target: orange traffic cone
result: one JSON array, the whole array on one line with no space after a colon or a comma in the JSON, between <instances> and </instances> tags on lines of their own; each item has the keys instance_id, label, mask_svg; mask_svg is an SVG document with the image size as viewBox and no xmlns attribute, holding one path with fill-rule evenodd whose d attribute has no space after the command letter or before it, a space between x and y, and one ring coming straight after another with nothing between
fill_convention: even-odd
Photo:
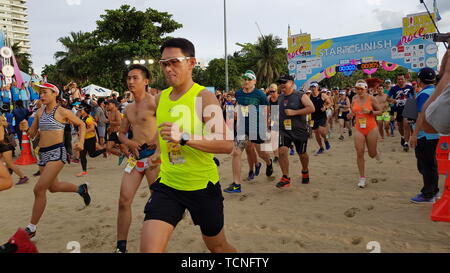
<instances>
[{"instance_id":1,"label":"orange traffic cone","mask_svg":"<svg viewBox=\"0 0 450 273\"><path fill-rule=\"evenodd\" d=\"M438 173L441 175L446 175L447 169L447 163L450 159L450 136L441 136L436 150L436 156L438 167Z\"/></svg>"},{"instance_id":2,"label":"orange traffic cone","mask_svg":"<svg viewBox=\"0 0 450 273\"><path fill-rule=\"evenodd\" d=\"M37 161L33 156L31 150L31 146L30 141L27 134L24 131L22 134L22 151L20 156L14 163L14 164L19 165L31 165L37 163Z\"/></svg>"},{"instance_id":3,"label":"orange traffic cone","mask_svg":"<svg viewBox=\"0 0 450 273\"><path fill-rule=\"evenodd\" d=\"M447 160L447 164L446 181L442 197L437 201L433 204L431 219L434 221L437 221L450 222L450 160Z\"/></svg>"}]
</instances>

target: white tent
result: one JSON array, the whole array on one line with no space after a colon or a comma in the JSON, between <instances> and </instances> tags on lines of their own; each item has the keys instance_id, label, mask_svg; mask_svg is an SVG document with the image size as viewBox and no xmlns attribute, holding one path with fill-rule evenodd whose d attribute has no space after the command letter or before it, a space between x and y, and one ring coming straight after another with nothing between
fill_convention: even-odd
<instances>
[{"instance_id":1,"label":"white tent","mask_svg":"<svg viewBox=\"0 0 450 273\"><path fill-rule=\"evenodd\" d=\"M93 84L90 85L82 89L82 92L85 94L94 95L97 97L107 97L111 95L112 91L112 90L107 89Z\"/></svg>"}]
</instances>

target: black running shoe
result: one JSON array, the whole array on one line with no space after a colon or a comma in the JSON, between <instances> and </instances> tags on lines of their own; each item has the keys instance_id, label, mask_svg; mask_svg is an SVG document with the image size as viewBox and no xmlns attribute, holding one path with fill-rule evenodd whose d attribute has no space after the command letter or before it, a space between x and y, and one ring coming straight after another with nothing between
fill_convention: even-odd
<instances>
[{"instance_id":1,"label":"black running shoe","mask_svg":"<svg viewBox=\"0 0 450 273\"><path fill-rule=\"evenodd\" d=\"M402 136L401 141L401 146L403 146L403 148L406 142L404 138Z\"/></svg>"},{"instance_id":2,"label":"black running shoe","mask_svg":"<svg viewBox=\"0 0 450 273\"><path fill-rule=\"evenodd\" d=\"M267 165L266 170L266 176L270 177L273 173L273 163L272 159L270 159L270 163L271 164Z\"/></svg>"},{"instance_id":3,"label":"black running shoe","mask_svg":"<svg viewBox=\"0 0 450 273\"><path fill-rule=\"evenodd\" d=\"M29 238L31 238L35 237L36 231L32 232L31 231L27 226L25 229L24 229L27 234L28 234Z\"/></svg>"},{"instance_id":4,"label":"black running shoe","mask_svg":"<svg viewBox=\"0 0 450 273\"><path fill-rule=\"evenodd\" d=\"M261 167L262 167L262 165L259 161L255 166L255 169L254 176L259 176Z\"/></svg>"},{"instance_id":5,"label":"black running shoe","mask_svg":"<svg viewBox=\"0 0 450 273\"><path fill-rule=\"evenodd\" d=\"M84 200L85 205L88 206L90 204L91 200L91 198L88 192L88 189L87 184L83 184L79 186L79 190L78 193Z\"/></svg>"},{"instance_id":6,"label":"black running shoe","mask_svg":"<svg viewBox=\"0 0 450 273\"><path fill-rule=\"evenodd\" d=\"M277 188L282 188L289 187L290 185L290 178L287 178L283 176L280 180L276 185Z\"/></svg>"},{"instance_id":7,"label":"black running shoe","mask_svg":"<svg viewBox=\"0 0 450 273\"><path fill-rule=\"evenodd\" d=\"M302 170L302 184L309 184L310 180L309 176L309 172L307 171L308 172L303 172Z\"/></svg>"}]
</instances>

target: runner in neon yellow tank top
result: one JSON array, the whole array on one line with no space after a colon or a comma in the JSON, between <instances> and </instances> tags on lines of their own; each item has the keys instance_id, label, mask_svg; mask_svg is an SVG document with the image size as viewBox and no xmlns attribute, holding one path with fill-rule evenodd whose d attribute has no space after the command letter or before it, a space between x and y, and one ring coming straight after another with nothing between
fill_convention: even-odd
<instances>
[{"instance_id":1,"label":"runner in neon yellow tank top","mask_svg":"<svg viewBox=\"0 0 450 273\"><path fill-rule=\"evenodd\" d=\"M226 127L220 106L215 95L192 81L192 71L196 63L194 46L187 39L175 38L165 42L161 48L162 59L160 63L167 82L171 86L156 97L157 110L156 114L159 136L159 145L161 164L160 178L150 187L153 192L145 208L145 219L141 239L141 252L164 252L173 231L187 208L195 225L199 225L206 245L211 252L237 252L226 240L224 229L223 198L219 182L218 170L213 159L213 154L231 154L233 147L233 140L226 140ZM158 160L160 155L156 154L149 159L150 163ZM202 116L211 109L215 113L213 119L208 115ZM204 124L215 124L209 127Z\"/></svg>"}]
</instances>

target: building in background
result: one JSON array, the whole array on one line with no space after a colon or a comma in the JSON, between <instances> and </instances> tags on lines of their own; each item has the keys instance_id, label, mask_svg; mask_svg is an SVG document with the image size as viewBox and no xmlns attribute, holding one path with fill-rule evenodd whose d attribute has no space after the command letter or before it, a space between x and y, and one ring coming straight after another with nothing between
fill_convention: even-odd
<instances>
[{"instance_id":1,"label":"building in background","mask_svg":"<svg viewBox=\"0 0 450 273\"><path fill-rule=\"evenodd\" d=\"M29 36L28 21L28 15L27 0L0 0L0 30L5 34L11 45L16 43L20 43L20 46L23 52L29 53L31 48Z\"/></svg>"}]
</instances>

